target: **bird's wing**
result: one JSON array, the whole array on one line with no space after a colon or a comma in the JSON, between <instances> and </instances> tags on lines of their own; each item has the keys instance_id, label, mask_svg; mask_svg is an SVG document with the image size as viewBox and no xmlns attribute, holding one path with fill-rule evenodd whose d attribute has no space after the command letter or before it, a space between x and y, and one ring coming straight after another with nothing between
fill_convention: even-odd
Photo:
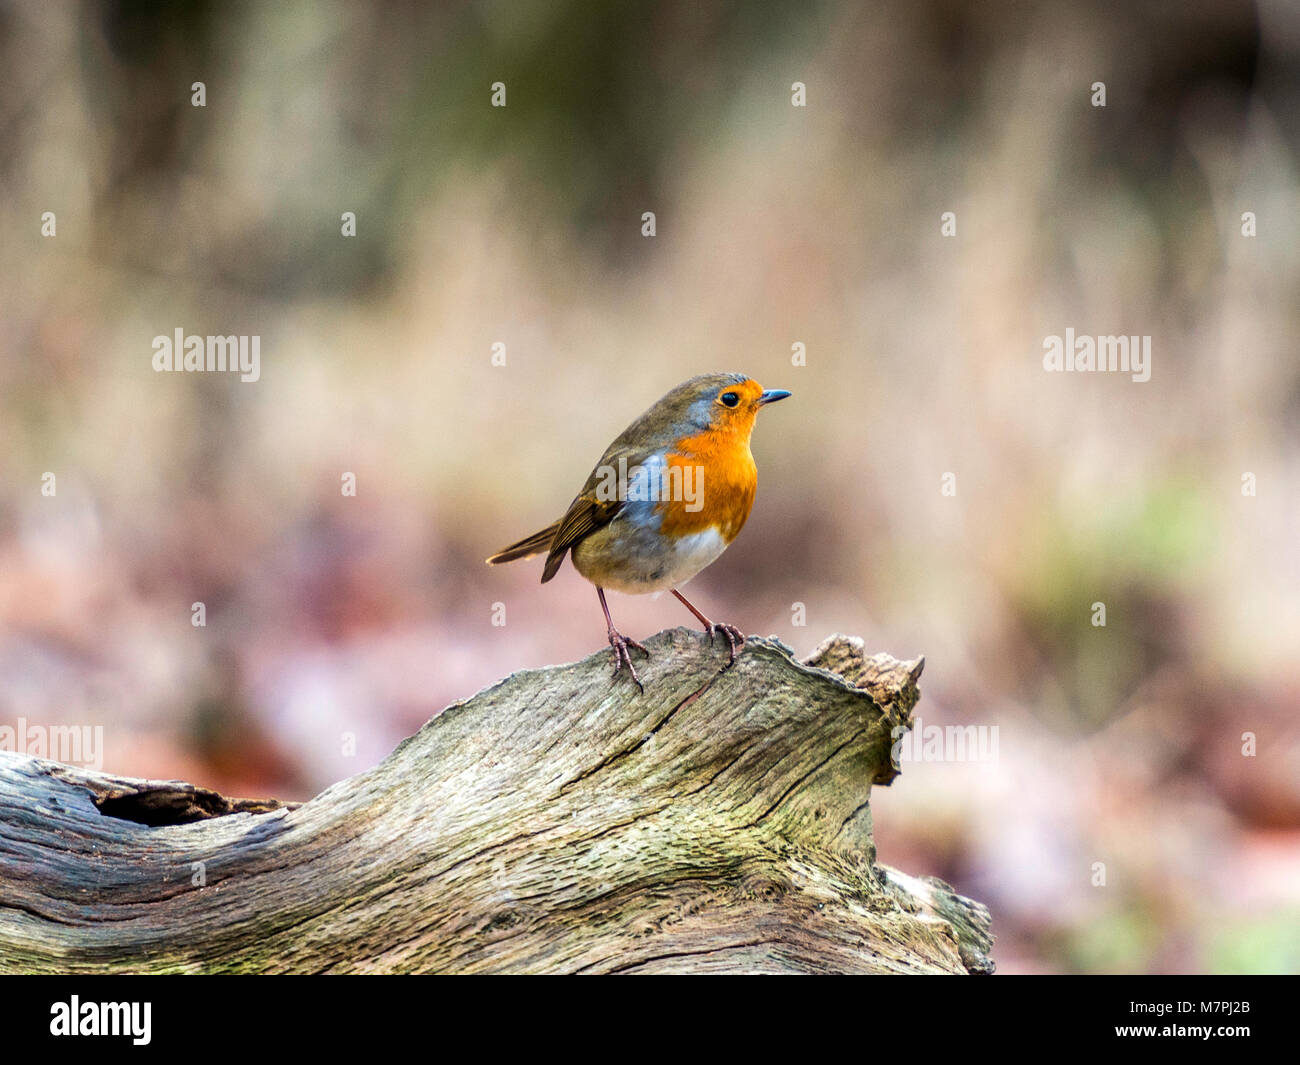
<instances>
[{"instance_id":1,"label":"bird's wing","mask_svg":"<svg viewBox=\"0 0 1300 1065\"><path fill-rule=\"evenodd\" d=\"M567 552L592 533L609 524L624 508L626 500L619 498L607 498L607 492L597 490L612 475L616 476L621 468L629 472L654 456L659 448L634 448L616 441L606 452L560 521L550 545L542 577L542 583L549 581L559 569ZM620 459L626 466L620 467Z\"/></svg>"},{"instance_id":2,"label":"bird's wing","mask_svg":"<svg viewBox=\"0 0 1300 1065\"><path fill-rule=\"evenodd\" d=\"M603 501L580 494L573 502L560 522L559 527L551 543L543 572L542 583L549 581L558 570L568 550L593 532L610 523L622 508L623 503L617 500Z\"/></svg>"}]
</instances>

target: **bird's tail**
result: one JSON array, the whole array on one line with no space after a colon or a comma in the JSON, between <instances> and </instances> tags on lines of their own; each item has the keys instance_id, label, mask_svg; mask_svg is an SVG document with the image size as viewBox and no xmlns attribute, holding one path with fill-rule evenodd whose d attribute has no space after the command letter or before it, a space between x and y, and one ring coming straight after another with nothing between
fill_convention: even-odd
<instances>
[{"instance_id":1,"label":"bird's tail","mask_svg":"<svg viewBox=\"0 0 1300 1065\"><path fill-rule=\"evenodd\" d=\"M548 550L561 523L557 521L550 526L497 552L486 559L487 564L500 564L534 556Z\"/></svg>"}]
</instances>

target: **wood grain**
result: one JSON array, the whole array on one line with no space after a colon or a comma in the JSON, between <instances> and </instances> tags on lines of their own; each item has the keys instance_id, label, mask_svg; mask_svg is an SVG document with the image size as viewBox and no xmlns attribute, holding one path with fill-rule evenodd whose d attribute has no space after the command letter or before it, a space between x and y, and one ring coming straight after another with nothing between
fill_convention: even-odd
<instances>
[{"instance_id":1,"label":"wood grain","mask_svg":"<svg viewBox=\"0 0 1300 1065\"><path fill-rule=\"evenodd\" d=\"M727 656L698 632L676 628L651 639L643 695L624 677L612 683L608 652L568 665L520 672L439 714L377 766L299 805L228 799L192 785L121 778L0 752L0 972L191 972L395 973L832 972L958 973L991 971L988 910L937 881L913 878L875 864L869 789L898 775L889 757L896 730L910 725L922 663L864 656L861 641L833 636L804 665L776 640L751 638L731 670L718 671Z\"/></svg>"}]
</instances>

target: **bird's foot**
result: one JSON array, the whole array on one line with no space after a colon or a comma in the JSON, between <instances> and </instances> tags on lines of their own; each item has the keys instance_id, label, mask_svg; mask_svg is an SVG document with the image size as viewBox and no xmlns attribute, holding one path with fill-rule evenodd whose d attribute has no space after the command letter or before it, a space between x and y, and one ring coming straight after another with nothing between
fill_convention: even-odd
<instances>
[{"instance_id":1,"label":"bird's foot","mask_svg":"<svg viewBox=\"0 0 1300 1065\"><path fill-rule=\"evenodd\" d=\"M728 668L735 662L738 649L743 647L746 638L742 631L735 626L725 623L710 623L706 630L712 645L714 641L714 633L721 633L727 640L729 647L729 657Z\"/></svg>"},{"instance_id":2,"label":"bird's foot","mask_svg":"<svg viewBox=\"0 0 1300 1065\"><path fill-rule=\"evenodd\" d=\"M638 642L611 629L608 636L612 651L615 677L625 665L632 678L642 693L644 693L644 687L636 671L631 658L630 649L637 649L649 659L648 649Z\"/></svg>"}]
</instances>

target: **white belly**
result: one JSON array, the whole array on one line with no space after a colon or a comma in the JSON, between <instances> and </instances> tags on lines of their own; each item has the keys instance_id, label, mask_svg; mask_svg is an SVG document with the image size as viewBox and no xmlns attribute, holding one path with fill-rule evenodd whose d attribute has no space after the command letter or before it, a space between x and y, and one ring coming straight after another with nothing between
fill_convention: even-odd
<instances>
[{"instance_id":1,"label":"white belly","mask_svg":"<svg viewBox=\"0 0 1300 1065\"><path fill-rule=\"evenodd\" d=\"M627 543L612 545L609 540L622 539L617 521L574 549L573 561L579 572L600 586L627 594L644 594L669 590L683 585L720 556L728 544L721 534L714 528L672 539L655 537L653 550L646 550L643 542L641 551Z\"/></svg>"}]
</instances>

